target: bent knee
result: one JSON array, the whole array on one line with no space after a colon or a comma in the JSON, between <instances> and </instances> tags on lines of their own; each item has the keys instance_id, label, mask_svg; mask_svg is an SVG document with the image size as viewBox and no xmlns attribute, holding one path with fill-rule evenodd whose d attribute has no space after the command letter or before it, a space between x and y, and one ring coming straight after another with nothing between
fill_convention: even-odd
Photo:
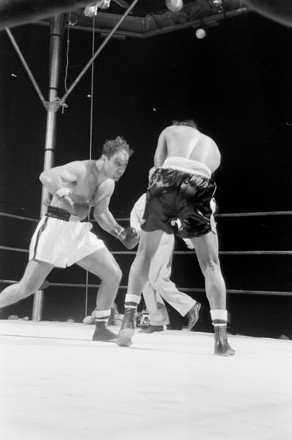
<instances>
[{"instance_id":1,"label":"bent knee","mask_svg":"<svg viewBox=\"0 0 292 440\"><path fill-rule=\"evenodd\" d=\"M115 283L119 284L122 278L122 272L119 266L115 266L111 271L109 277L112 282Z\"/></svg>"},{"instance_id":2,"label":"bent knee","mask_svg":"<svg viewBox=\"0 0 292 440\"><path fill-rule=\"evenodd\" d=\"M19 299L23 299L28 297L35 293L37 289L35 287L28 284L23 284L19 283L21 284L16 284L12 287L14 287L14 292L12 293L16 294Z\"/></svg>"}]
</instances>

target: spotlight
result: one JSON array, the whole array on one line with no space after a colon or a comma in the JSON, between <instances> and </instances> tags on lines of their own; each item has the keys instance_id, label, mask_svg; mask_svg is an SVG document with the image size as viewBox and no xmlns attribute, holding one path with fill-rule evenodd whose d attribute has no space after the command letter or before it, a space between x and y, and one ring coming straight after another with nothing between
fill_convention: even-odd
<instances>
[{"instance_id":1,"label":"spotlight","mask_svg":"<svg viewBox=\"0 0 292 440\"><path fill-rule=\"evenodd\" d=\"M87 5L84 10L84 12L83 12L86 17L92 17L97 14L97 10L98 8L96 4L92 5Z\"/></svg>"},{"instance_id":2,"label":"spotlight","mask_svg":"<svg viewBox=\"0 0 292 440\"><path fill-rule=\"evenodd\" d=\"M203 39L207 36L207 32L206 29L205 29L201 27L199 28L197 28L195 34L196 32L196 37L199 39Z\"/></svg>"},{"instance_id":3,"label":"spotlight","mask_svg":"<svg viewBox=\"0 0 292 440\"><path fill-rule=\"evenodd\" d=\"M218 10L218 12L223 12L224 8L223 7L223 0L212 0L213 2L213 6L217 8Z\"/></svg>"},{"instance_id":4,"label":"spotlight","mask_svg":"<svg viewBox=\"0 0 292 440\"><path fill-rule=\"evenodd\" d=\"M101 0L97 2L97 4L98 8L103 9L108 9L110 6L111 0Z\"/></svg>"},{"instance_id":5,"label":"spotlight","mask_svg":"<svg viewBox=\"0 0 292 440\"><path fill-rule=\"evenodd\" d=\"M97 10L100 8L101 9L107 9L111 6L110 5L111 0L100 0L95 3L90 4L85 7L84 12L83 12L85 16L90 17L92 17L97 14Z\"/></svg>"},{"instance_id":6,"label":"spotlight","mask_svg":"<svg viewBox=\"0 0 292 440\"><path fill-rule=\"evenodd\" d=\"M177 12L181 10L183 7L183 0L165 0L165 3L168 9L173 12Z\"/></svg>"}]
</instances>

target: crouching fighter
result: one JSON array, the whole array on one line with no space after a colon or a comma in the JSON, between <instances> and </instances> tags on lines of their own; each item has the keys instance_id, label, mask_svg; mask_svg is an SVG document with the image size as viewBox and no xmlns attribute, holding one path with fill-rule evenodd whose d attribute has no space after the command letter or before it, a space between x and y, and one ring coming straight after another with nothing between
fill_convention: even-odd
<instances>
[{"instance_id":1,"label":"crouching fighter","mask_svg":"<svg viewBox=\"0 0 292 440\"><path fill-rule=\"evenodd\" d=\"M175 284L171 280L171 273L173 254L175 243L175 238L173 234L164 233L161 238L157 251L153 257L150 265L149 274L149 279L143 289L143 296L150 320L150 325L139 331L143 333L151 333L165 330L164 327L170 323L169 315L164 300L165 300L182 316L188 318L188 329L191 330L199 319L200 303L194 300L188 295L177 289ZM145 210L146 200L146 192L135 203L130 214L130 223L140 235L143 222L143 215ZM189 239L183 239L189 248L193 249L193 245ZM154 167L149 170L149 183L155 169Z\"/></svg>"},{"instance_id":2,"label":"crouching fighter","mask_svg":"<svg viewBox=\"0 0 292 440\"><path fill-rule=\"evenodd\" d=\"M75 161L62 166L55 167L43 172L40 176L41 182L52 196L52 198L45 215L40 221L31 240L29 252L29 260L23 276L19 282L4 289L0 295L0 309L31 295L39 289L43 282L54 267L64 268L75 263L100 278L101 282L97 294L95 316L96 327L92 340L105 341L112 340L117 336L107 328L106 324L110 314L110 309L116 296L122 275L121 270L113 256L98 237L91 232L92 224L82 220L86 219L91 208L93 208L93 215L98 224L105 230L120 240L129 250L137 245L139 238L133 228L122 228L115 220L109 209L109 203L115 187L115 183L124 173L130 157L133 153L126 141L121 136L115 139L106 141L103 147L101 157L97 160Z\"/></svg>"},{"instance_id":3,"label":"crouching fighter","mask_svg":"<svg viewBox=\"0 0 292 440\"><path fill-rule=\"evenodd\" d=\"M189 238L193 244L201 270L205 279L205 288L210 307L215 336L215 354L227 356L236 354L227 341L227 335L226 286L221 272L218 251L218 241L212 207L212 201L216 188L216 184L211 178L212 173L219 167L221 158L219 150L215 142L209 137L200 132L193 120L178 122L174 120L173 125L163 130L159 137L154 159L155 170L148 185L145 211L143 217L144 221L137 253L129 274L128 289L125 300L125 313L117 341L118 346L130 346L135 329L135 314L137 305L140 301L140 295L148 278L149 268L159 247L163 234L175 234L182 238Z\"/></svg>"}]
</instances>

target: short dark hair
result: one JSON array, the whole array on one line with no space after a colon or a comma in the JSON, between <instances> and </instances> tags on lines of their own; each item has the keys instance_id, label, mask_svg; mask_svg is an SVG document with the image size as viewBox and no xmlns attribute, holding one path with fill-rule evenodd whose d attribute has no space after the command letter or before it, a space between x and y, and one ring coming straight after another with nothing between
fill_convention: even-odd
<instances>
[{"instance_id":1,"label":"short dark hair","mask_svg":"<svg viewBox=\"0 0 292 440\"><path fill-rule=\"evenodd\" d=\"M102 154L106 156L108 159L110 158L116 153L123 150L127 152L129 156L130 157L134 152L134 151L130 149L129 145L123 137L119 136L112 140L106 140L106 141L103 146L102 150Z\"/></svg>"},{"instance_id":2,"label":"short dark hair","mask_svg":"<svg viewBox=\"0 0 292 440\"><path fill-rule=\"evenodd\" d=\"M174 120L172 123L173 125L182 126L189 126L197 129L198 128L197 124L194 120L190 119L188 120L178 121Z\"/></svg>"}]
</instances>

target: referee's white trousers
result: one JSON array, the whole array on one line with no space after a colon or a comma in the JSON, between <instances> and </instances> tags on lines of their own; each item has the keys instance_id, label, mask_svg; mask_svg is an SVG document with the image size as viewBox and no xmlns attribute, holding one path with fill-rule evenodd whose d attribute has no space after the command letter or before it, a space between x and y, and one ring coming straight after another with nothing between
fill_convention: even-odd
<instances>
[{"instance_id":1,"label":"referee's white trousers","mask_svg":"<svg viewBox=\"0 0 292 440\"><path fill-rule=\"evenodd\" d=\"M149 280L143 290L144 299L149 315L151 325L167 325L170 323L168 313L164 301L166 301L184 317L194 305L196 301L186 294L178 290L175 284L170 280L172 260L175 240L174 236L169 234L163 233L159 246L151 262L149 273Z\"/></svg>"}]
</instances>

